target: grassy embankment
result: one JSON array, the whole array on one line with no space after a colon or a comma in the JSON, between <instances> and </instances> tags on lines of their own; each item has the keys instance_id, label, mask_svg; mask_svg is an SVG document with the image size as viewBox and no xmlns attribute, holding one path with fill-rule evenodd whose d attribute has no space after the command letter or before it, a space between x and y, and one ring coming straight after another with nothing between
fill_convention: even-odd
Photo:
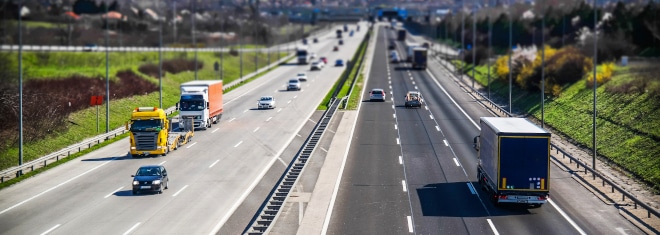
<instances>
[{"instance_id":1,"label":"grassy embankment","mask_svg":"<svg viewBox=\"0 0 660 235\"><path fill-rule=\"evenodd\" d=\"M348 78L341 88L336 97L339 99L347 95L349 90L355 81L353 79L358 72L360 68L359 64L364 58L368 44L368 40L363 40L360 45L358 49L354 55L351 60L356 65L350 70L344 70L340 78L348 74ZM317 109L320 110L325 110L328 108L327 106L335 90L341 81L339 78L333 85L333 89L328 92L321 103ZM353 90L352 93L357 93L362 92L359 90ZM371 34L371 30L368 34Z\"/></svg>"},{"instance_id":2,"label":"grassy embankment","mask_svg":"<svg viewBox=\"0 0 660 235\"><path fill-rule=\"evenodd\" d=\"M60 52L50 53L44 53L24 52L24 62L25 80L36 79L50 79L65 78L75 74L100 79L105 79L105 53ZM33 142L24 143L24 162L28 162L47 154L101 133L105 132L106 114L105 105L99 109L100 133L96 131L97 120L96 108L88 108L71 114L68 118L70 124L66 130L52 135L45 139ZM139 66L149 63L158 64L158 52L124 53L110 53L110 76L112 81L119 81L115 75L117 71L131 70L143 78L158 84L158 80L143 74L138 71ZM153 92L148 94L118 100L110 99L110 130L122 127L129 116L131 110L138 106L159 106L159 92ZM178 101L179 85L184 82L194 80L194 72L190 71L176 74L166 74L163 80L163 107L171 107ZM213 63L219 60L220 53L205 52L198 54L199 61L205 65L198 72L198 79L203 80L219 79L219 77L213 70ZM240 71L239 58L224 52L224 83L226 84L238 78ZM268 59L266 54L248 52L243 55L244 75L255 71L254 57L258 55L258 63L260 67L267 65ZM5 169L17 164L18 148L13 148L0 154L0 168ZM193 59L195 53L175 52L164 53L165 60L178 58ZM271 57L271 62L277 61L277 55L273 53ZM281 53L280 57L285 57L286 53Z\"/></svg>"},{"instance_id":3,"label":"grassy embankment","mask_svg":"<svg viewBox=\"0 0 660 235\"><path fill-rule=\"evenodd\" d=\"M656 191L660 190L660 110L660 80L641 77L639 72L633 70L629 67L617 67L611 80L597 88L597 152L614 163L649 183ZM544 119L546 124L566 135L581 145L587 148L592 148L593 88L586 88L586 78L564 88L559 96L546 100L544 111ZM541 120L540 94L527 92L515 87L513 94L513 106ZM508 83L491 79L491 94L508 98ZM476 81L483 85L487 84L487 66L477 66L475 72ZM473 70L468 66L465 72L471 75ZM639 91L640 87L646 87L644 91Z\"/></svg>"}]
</instances>

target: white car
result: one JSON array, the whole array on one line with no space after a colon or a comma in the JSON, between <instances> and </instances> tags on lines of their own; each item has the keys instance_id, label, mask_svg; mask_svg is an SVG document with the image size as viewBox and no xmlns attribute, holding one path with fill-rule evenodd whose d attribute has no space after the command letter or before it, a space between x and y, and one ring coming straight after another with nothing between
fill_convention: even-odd
<instances>
[{"instance_id":1,"label":"white car","mask_svg":"<svg viewBox=\"0 0 660 235\"><path fill-rule=\"evenodd\" d=\"M296 76L298 80L302 82L306 82L308 77L307 76L305 73L298 73Z\"/></svg>"},{"instance_id":2,"label":"white car","mask_svg":"<svg viewBox=\"0 0 660 235\"><path fill-rule=\"evenodd\" d=\"M324 66L325 65L321 62L316 61L311 64L310 70L314 71L315 70L321 70Z\"/></svg>"},{"instance_id":3,"label":"white car","mask_svg":"<svg viewBox=\"0 0 660 235\"><path fill-rule=\"evenodd\" d=\"M383 101L383 103L386 99L386 94L384 90L379 88L374 88L376 89L372 89L372 90L370 93L370 101L374 101L376 100Z\"/></svg>"},{"instance_id":4,"label":"white car","mask_svg":"<svg viewBox=\"0 0 660 235\"><path fill-rule=\"evenodd\" d=\"M287 85L287 91L296 90L296 91L300 91L301 90L301 86L300 81L296 78L292 79L290 79Z\"/></svg>"},{"instance_id":5,"label":"white car","mask_svg":"<svg viewBox=\"0 0 660 235\"><path fill-rule=\"evenodd\" d=\"M258 109L274 109L276 106L276 102L274 97L272 96L262 96L258 101Z\"/></svg>"}]
</instances>

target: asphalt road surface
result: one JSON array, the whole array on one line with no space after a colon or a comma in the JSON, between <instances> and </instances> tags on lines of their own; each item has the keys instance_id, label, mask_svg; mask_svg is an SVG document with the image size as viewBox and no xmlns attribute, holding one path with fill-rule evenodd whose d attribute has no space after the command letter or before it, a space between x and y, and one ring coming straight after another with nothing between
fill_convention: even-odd
<instances>
[{"instance_id":1,"label":"asphalt road surface","mask_svg":"<svg viewBox=\"0 0 660 235\"><path fill-rule=\"evenodd\" d=\"M551 201L539 209L521 206L506 206L494 207L476 180L476 153L472 147L472 140L479 132L477 124L480 116L493 116L462 89L461 84L455 82L437 62L429 61L429 70L409 70L410 63L391 64L388 59L389 53L387 46L395 36L392 30L380 28L371 72L363 97L369 97L368 92L373 88L383 88L389 93L386 102L375 102L363 101L331 219L328 234L565 234L644 234L621 216L615 208L606 205L572 179L570 174L553 165L551 169ZM421 109L408 109L404 107L404 96L408 90L419 90L426 101ZM397 49L401 58L405 58L404 42L397 42Z\"/></svg>"},{"instance_id":2,"label":"asphalt road surface","mask_svg":"<svg viewBox=\"0 0 660 235\"><path fill-rule=\"evenodd\" d=\"M251 208L240 207L246 199L256 198L263 200L261 196L251 197L257 187L270 190L274 184L260 186L260 182L271 182L271 178L266 178L267 172L276 165L282 169L294 155L284 153L288 146L302 138L299 133L310 123L310 117L345 67L333 67L335 59L350 59L367 31L362 30L351 37L345 37L339 53L330 51L336 42L332 34L320 38L319 43L311 45L311 49L321 56L327 56L331 64L319 72L309 72L309 65L286 64L253 81L224 95L225 112L220 123L207 130L196 132L192 142L163 157L127 158L128 138L117 142L0 191L0 227L3 234L211 234L222 230L229 234L240 234L255 211ZM162 194L147 194L131 195L131 177L140 165L163 165L168 169L170 178L169 189ZM300 91L286 91L286 82L298 72L306 72L309 78ZM277 108L270 110L256 110L257 99L263 95L273 95L277 100ZM245 224L227 229L222 228L234 214L249 215ZM127 118L131 110L126 110Z\"/></svg>"}]
</instances>

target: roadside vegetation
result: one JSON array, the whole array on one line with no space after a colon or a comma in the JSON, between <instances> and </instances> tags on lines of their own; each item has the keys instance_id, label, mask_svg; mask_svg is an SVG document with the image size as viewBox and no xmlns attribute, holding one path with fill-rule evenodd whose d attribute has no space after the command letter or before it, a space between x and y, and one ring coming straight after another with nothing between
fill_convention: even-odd
<instances>
[{"instance_id":1,"label":"roadside vegetation","mask_svg":"<svg viewBox=\"0 0 660 235\"><path fill-rule=\"evenodd\" d=\"M351 59L352 67L348 67L348 63L346 63L347 68L342 73L340 77L335 83L330 91L326 95L321 103L317 109L320 110L327 110L329 102L337 88L339 91L336 96L339 99L348 95L348 93L351 88L356 80L354 79L360 69L360 64L364 58L365 53L368 46L369 39L368 39L372 32L370 30L364 39ZM348 78L345 80L340 88L338 87L342 81L344 77ZM360 91L353 90L353 93Z\"/></svg>"},{"instance_id":2,"label":"roadside vegetation","mask_svg":"<svg viewBox=\"0 0 660 235\"><path fill-rule=\"evenodd\" d=\"M618 66L613 63L605 63L597 67L597 143L597 151L599 155L606 158L609 162L625 169L651 185L654 190L660 190L660 152L660 79L655 75L660 74L660 69L655 63L635 62L627 66ZM592 64L585 67L580 76L565 76L573 80L565 83L555 84L552 68L564 68L568 70L585 58L574 57L574 59L556 60L562 64L557 65L546 62L546 99L544 109L544 119L546 124L572 139L578 144L586 148L592 148L593 88ZM530 84L534 73L523 72L527 70L540 70L540 63L530 68L523 68L514 74L513 107L523 113L528 113L541 121L540 83ZM495 97L508 97L508 64L496 63L491 69L491 94ZM484 64L474 68L476 81L485 87L488 83L487 68ZM463 66L465 74L472 75L473 66ZM497 61L509 59L505 56L501 56ZM528 84L527 89L523 89L523 84ZM455 61L456 65L461 66L461 62ZM591 64L590 57L587 64ZM567 71L559 71L560 74Z\"/></svg>"},{"instance_id":3,"label":"roadside vegetation","mask_svg":"<svg viewBox=\"0 0 660 235\"><path fill-rule=\"evenodd\" d=\"M23 66L24 70L24 112L24 145L23 150L24 162L28 162L37 158L106 131L106 105L99 107L99 129L97 133L97 108L88 106L92 95L105 96L105 53L62 52L46 53L24 52ZM158 79L158 52L117 52L110 54L110 130L122 127L129 116L131 110L138 106L159 106ZM0 113L0 137L0 169L5 169L18 164L18 104L17 53L1 53L0 58L0 68L2 72L0 106L9 112ZM194 80L194 54L181 52L164 53L162 93L163 108L171 107L178 101L179 85L184 82ZM200 52L198 56L198 80L213 80L221 78L213 69L213 63L220 62L220 53ZM229 83L240 77L240 58L223 52L224 84ZM255 57L256 55L259 68L268 65L268 54L247 52L243 56L243 76L256 70ZM270 61L275 62L279 57L273 51ZM284 57L287 53L280 53L279 58Z\"/></svg>"}]
</instances>

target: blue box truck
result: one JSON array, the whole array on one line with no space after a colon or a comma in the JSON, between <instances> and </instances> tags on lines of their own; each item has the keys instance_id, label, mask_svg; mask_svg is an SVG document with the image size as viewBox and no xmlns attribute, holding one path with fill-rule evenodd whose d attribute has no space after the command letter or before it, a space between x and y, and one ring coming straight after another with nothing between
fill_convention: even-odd
<instances>
[{"instance_id":1,"label":"blue box truck","mask_svg":"<svg viewBox=\"0 0 660 235\"><path fill-rule=\"evenodd\" d=\"M549 197L550 175L550 145L551 133L537 126L526 119L522 118L480 117L480 135L474 138L474 147L478 153L478 169L477 177L482 189L486 191L491 201L497 204L504 203L524 204L539 207L546 203Z\"/></svg>"}]
</instances>

